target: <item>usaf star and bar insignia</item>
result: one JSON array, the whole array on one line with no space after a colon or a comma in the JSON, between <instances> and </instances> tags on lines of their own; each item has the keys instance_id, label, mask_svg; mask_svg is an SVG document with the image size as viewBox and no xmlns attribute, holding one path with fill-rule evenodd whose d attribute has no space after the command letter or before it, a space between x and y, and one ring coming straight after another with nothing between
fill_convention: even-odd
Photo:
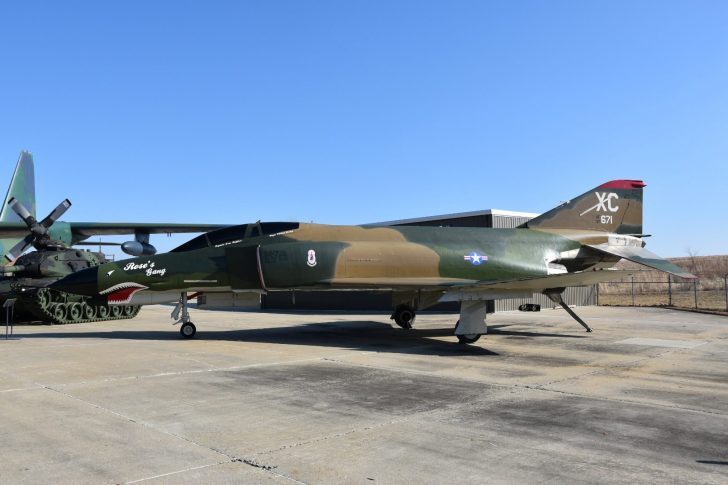
<instances>
[{"instance_id":1,"label":"usaf star and bar insignia","mask_svg":"<svg viewBox=\"0 0 728 485\"><path fill-rule=\"evenodd\" d=\"M465 255L463 260L471 262L473 265L477 266L485 262L489 259L487 255L480 254L476 251L474 251L469 254Z\"/></svg>"}]
</instances>

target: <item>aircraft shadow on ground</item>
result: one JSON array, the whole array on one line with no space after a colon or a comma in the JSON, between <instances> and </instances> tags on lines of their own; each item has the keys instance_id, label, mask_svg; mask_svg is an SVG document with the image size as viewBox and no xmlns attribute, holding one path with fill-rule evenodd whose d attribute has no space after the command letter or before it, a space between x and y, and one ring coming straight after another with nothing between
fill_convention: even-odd
<instances>
[{"instance_id":1,"label":"aircraft shadow on ground","mask_svg":"<svg viewBox=\"0 0 728 485\"><path fill-rule=\"evenodd\" d=\"M384 323L368 321L333 321L301 324L282 327L226 330L205 329L204 324L198 322L198 333L192 340L211 340L253 342L289 345L307 345L327 347L341 347L364 351L427 355L454 356L470 355L479 356L493 356L498 354L486 348L487 335L473 345L460 345L454 337L452 328L403 330ZM73 330L73 325L66 326L50 327L57 330L47 332L24 334L16 329L18 337L27 338L110 339L133 340L173 340L186 341L180 337L177 326L161 330L144 330L82 331L63 331L66 329ZM447 340L440 340L439 337L452 337Z\"/></svg>"},{"instance_id":2,"label":"aircraft shadow on ground","mask_svg":"<svg viewBox=\"0 0 728 485\"><path fill-rule=\"evenodd\" d=\"M203 322L198 322L198 332L193 340L215 340L252 342L288 345L309 345L327 347L341 347L367 351L446 356L479 355L500 355L488 349L488 334L472 345L461 345L455 339L452 328L438 328L403 330L386 323L370 321L349 321L333 320L280 327L225 330L206 329ZM134 340L182 340L176 326L158 330L142 330L86 331L82 332L74 331L74 325L49 327L55 330L39 333L23 334L22 328L27 326L16 327L16 336L23 338L88 338ZM579 335L543 333L529 331L507 330L508 324L488 326L489 334L495 336L503 335L530 338L551 337L585 338ZM441 341L440 337L451 337Z\"/></svg>"},{"instance_id":3,"label":"aircraft shadow on ground","mask_svg":"<svg viewBox=\"0 0 728 485\"><path fill-rule=\"evenodd\" d=\"M537 332L518 330L506 330L503 328L511 326L511 324L501 324L499 325L488 325L488 334L495 335L500 335L520 337L548 337L571 338L581 339L586 337L585 335L567 334L560 334Z\"/></svg>"}]
</instances>

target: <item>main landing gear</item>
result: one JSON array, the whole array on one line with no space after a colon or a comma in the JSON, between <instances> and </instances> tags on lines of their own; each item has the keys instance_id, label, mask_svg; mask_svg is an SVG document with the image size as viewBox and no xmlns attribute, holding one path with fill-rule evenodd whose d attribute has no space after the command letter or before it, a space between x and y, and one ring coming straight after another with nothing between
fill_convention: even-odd
<instances>
[{"instance_id":1,"label":"main landing gear","mask_svg":"<svg viewBox=\"0 0 728 485\"><path fill-rule=\"evenodd\" d=\"M472 301L461 301L461 305L460 318L455 327L455 334L460 344L469 344L474 343L479 339L481 335L487 333L486 315L487 309L487 302L483 300L476 300Z\"/></svg>"},{"instance_id":2,"label":"main landing gear","mask_svg":"<svg viewBox=\"0 0 728 485\"><path fill-rule=\"evenodd\" d=\"M455 327L455 334L460 344L470 344L475 342L479 339L481 335L487 333L487 326L485 322L486 312L486 301L462 301L460 317ZM414 308L406 303L397 305L391 318L396 324L404 329L411 329L416 316L416 312Z\"/></svg>"},{"instance_id":3,"label":"main landing gear","mask_svg":"<svg viewBox=\"0 0 728 485\"><path fill-rule=\"evenodd\" d=\"M404 329L411 329L416 316L416 312L411 306L404 304L400 304L395 308L394 312L391 317L392 321L393 319L397 325Z\"/></svg>"},{"instance_id":4,"label":"main landing gear","mask_svg":"<svg viewBox=\"0 0 728 485\"><path fill-rule=\"evenodd\" d=\"M171 314L171 318L176 320L174 324L181 323L180 332L181 336L185 338L192 338L196 332L196 327L190 320L188 309L188 297L186 292L182 292L180 299Z\"/></svg>"}]
</instances>

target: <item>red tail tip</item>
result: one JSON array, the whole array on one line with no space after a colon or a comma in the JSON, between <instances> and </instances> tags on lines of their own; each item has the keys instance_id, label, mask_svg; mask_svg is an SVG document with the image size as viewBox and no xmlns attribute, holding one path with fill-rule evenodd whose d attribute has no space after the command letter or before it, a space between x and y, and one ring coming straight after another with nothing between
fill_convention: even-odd
<instances>
[{"instance_id":1,"label":"red tail tip","mask_svg":"<svg viewBox=\"0 0 728 485\"><path fill-rule=\"evenodd\" d=\"M644 182L640 180L614 180L603 184L598 188L607 189L625 189L642 188L646 186Z\"/></svg>"}]
</instances>

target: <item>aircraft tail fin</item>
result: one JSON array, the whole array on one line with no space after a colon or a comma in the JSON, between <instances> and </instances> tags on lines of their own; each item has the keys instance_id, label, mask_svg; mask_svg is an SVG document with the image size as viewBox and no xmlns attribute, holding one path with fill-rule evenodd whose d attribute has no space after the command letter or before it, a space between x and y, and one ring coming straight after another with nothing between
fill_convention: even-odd
<instances>
[{"instance_id":1,"label":"aircraft tail fin","mask_svg":"<svg viewBox=\"0 0 728 485\"><path fill-rule=\"evenodd\" d=\"M3 200L3 204L0 210L0 222L19 222L22 220L12 209L8 204L9 200L14 197L23 203L34 218L36 213L34 166L32 154L26 151L22 151L19 158L8 189L6 196ZM23 238L19 237L10 237L6 238L0 238L0 257L5 264L5 259L12 259L9 255L9 250L19 243Z\"/></svg>"},{"instance_id":2,"label":"aircraft tail fin","mask_svg":"<svg viewBox=\"0 0 728 485\"><path fill-rule=\"evenodd\" d=\"M642 206L644 182L637 180L613 180L597 187L525 223L520 227L533 229L572 230L578 230L602 232L631 235L642 235Z\"/></svg>"},{"instance_id":3,"label":"aircraft tail fin","mask_svg":"<svg viewBox=\"0 0 728 485\"><path fill-rule=\"evenodd\" d=\"M19 158L5 198L0 212L0 221L9 222L17 222L22 220L8 205L8 201L12 198L14 198L21 202L35 218L36 214L35 185L34 172L34 164L32 154L26 151L22 151Z\"/></svg>"}]
</instances>

